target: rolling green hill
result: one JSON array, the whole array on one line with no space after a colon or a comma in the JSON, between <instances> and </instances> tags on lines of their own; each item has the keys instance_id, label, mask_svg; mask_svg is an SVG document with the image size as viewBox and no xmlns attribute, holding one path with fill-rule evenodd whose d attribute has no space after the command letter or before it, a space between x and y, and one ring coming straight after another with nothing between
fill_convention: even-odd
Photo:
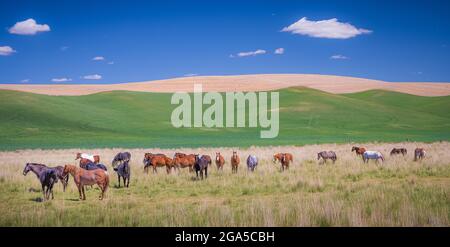
<instances>
[{"instance_id":1,"label":"rolling green hill","mask_svg":"<svg viewBox=\"0 0 450 247\"><path fill-rule=\"evenodd\" d=\"M337 95L305 88L288 88L280 91L280 133L276 139L259 139L260 130L255 128L174 128L170 121L171 112L177 106L170 104L171 94L118 91L102 93L85 96L48 96L12 91L0 90L0 150L10 150L29 148L61 148L80 147L84 148L105 147L166 147L227 146L275 145L300 145L304 144L357 141L433 141L450 139L450 97L422 97L392 92L376 90L353 94Z\"/></svg>"}]
</instances>

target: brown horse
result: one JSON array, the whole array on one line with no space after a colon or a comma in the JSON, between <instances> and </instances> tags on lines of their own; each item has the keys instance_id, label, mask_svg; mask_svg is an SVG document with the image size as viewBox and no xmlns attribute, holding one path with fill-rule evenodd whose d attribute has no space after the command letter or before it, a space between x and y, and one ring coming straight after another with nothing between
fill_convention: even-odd
<instances>
[{"instance_id":1,"label":"brown horse","mask_svg":"<svg viewBox=\"0 0 450 247\"><path fill-rule=\"evenodd\" d=\"M426 153L424 149L422 148L416 148L414 154L414 161L421 160L425 157Z\"/></svg>"},{"instance_id":2,"label":"brown horse","mask_svg":"<svg viewBox=\"0 0 450 247\"><path fill-rule=\"evenodd\" d=\"M148 164L146 167L146 168L150 166L153 168L153 173L157 173L157 167L166 167L166 172L169 174L171 172L171 168L174 167L173 164L173 160L165 155L157 154L159 155L149 155L145 157L148 158ZM148 170L145 171L148 173Z\"/></svg>"},{"instance_id":3,"label":"brown horse","mask_svg":"<svg viewBox=\"0 0 450 247\"><path fill-rule=\"evenodd\" d=\"M275 162L280 161L281 165L281 170L283 171L289 168L290 161L291 162L293 162L293 155L290 153L278 153L273 155L273 161Z\"/></svg>"},{"instance_id":4,"label":"brown horse","mask_svg":"<svg viewBox=\"0 0 450 247\"><path fill-rule=\"evenodd\" d=\"M362 156L366 150L364 147L359 147L353 146L351 152L355 151L357 155L358 156Z\"/></svg>"},{"instance_id":5,"label":"brown horse","mask_svg":"<svg viewBox=\"0 0 450 247\"><path fill-rule=\"evenodd\" d=\"M391 157L392 155L401 154L404 156L407 154L407 149L405 148L393 148L390 153Z\"/></svg>"},{"instance_id":6,"label":"brown horse","mask_svg":"<svg viewBox=\"0 0 450 247\"><path fill-rule=\"evenodd\" d=\"M238 156L236 151L233 151L233 154L231 158L232 173L237 173L239 164L240 163L240 159L239 156Z\"/></svg>"},{"instance_id":7,"label":"brown horse","mask_svg":"<svg viewBox=\"0 0 450 247\"><path fill-rule=\"evenodd\" d=\"M81 159L80 160L79 166L85 169L87 164L91 162L92 162L95 164L99 164L100 160L100 156L98 155L91 155L83 153L77 153L76 156L75 160Z\"/></svg>"},{"instance_id":8,"label":"brown horse","mask_svg":"<svg viewBox=\"0 0 450 247\"><path fill-rule=\"evenodd\" d=\"M78 189L80 198L82 200L86 200L84 185L91 185L96 184L100 187L101 191L99 198L101 200L104 198L106 190L108 189L109 183L109 176L107 172L101 169L90 170L86 170L72 165L64 165L63 175L71 174Z\"/></svg>"},{"instance_id":9,"label":"brown horse","mask_svg":"<svg viewBox=\"0 0 450 247\"><path fill-rule=\"evenodd\" d=\"M212 161L212 160L210 156L208 155L202 155L203 159L205 159L207 162L209 167L210 165L211 167Z\"/></svg>"},{"instance_id":10,"label":"brown horse","mask_svg":"<svg viewBox=\"0 0 450 247\"><path fill-rule=\"evenodd\" d=\"M193 154L185 155L187 154L179 153L175 153L173 160L173 164L175 168L176 167L179 172L180 170L180 166L181 168L185 168L187 167L189 168L189 172L193 172L193 168L195 164L195 155Z\"/></svg>"},{"instance_id":11,"label":"brown horse","mask_svg":"<svg viewBox=\"0 0 450 247\"><path fill-rule=\"evenodd\" d=\"M223 170L223 167L225 163L225 159L224 158L220 153L221 152L216 152L216 157L215 162L218 170Z\"/></svg>"},{"instance_id":12,"label":"brown horse","mask_svg":"<svg viewBox=\"0 0 450 247\"><path fill-rule=\"evenodd\" d=\"M164 154L156 154L150 153L146 153L145 152L143 161L144 165L144 172L147 173L148 173L148 169L150 165L151 167L151 162L153 158L158 156L162 157L166 157L166 155Z\"/></svg>"}]
</instances>

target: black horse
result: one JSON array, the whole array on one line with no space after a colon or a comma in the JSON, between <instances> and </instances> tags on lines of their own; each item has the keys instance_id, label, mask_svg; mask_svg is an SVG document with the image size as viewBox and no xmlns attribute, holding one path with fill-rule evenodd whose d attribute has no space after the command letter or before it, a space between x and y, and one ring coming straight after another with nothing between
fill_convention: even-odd
<instances>
[{"instance_id":1,"label":"black horse","mask_svg":"<svg viewBox=\"0 0 450 247\"><path fill-rule=\"evenodd\" d=\"M120 178L122 177L124 182L124 186L129 187L130 175L130 171L129 162L131 158L131 154L128 152L122 152L117 154L114 158L112 162L113 169L117 172L118 176L118 180L119 186L120 188Z\"/></svg>"},{"instance_id":2,"label":"black horse","mask_svg":"<svg viewBox=\"0 0 450 247\"><path fill-rule=\"evenodd\" d=\"M195 163L194 167L196 174L197 180L200 173L201 180L202 178L203 180L203 172L205 175L205 180L207 177L208 164L210 163L210 160L204 156L195 155Z\"/></svg>"},{"instance_id":3,"label":"black horse","mask_svg":"<svg viewBox=\"0 0 450 247\"><path fill-rule=\"evenodd\" d=\"M48 200L51 193L52 199L54 199L53 188L54 184L58 182L58 170L55 168L51 168L41 164L29 163L27 163L23 171L23 175L26 176L29 171L32 171L37 177L41 183L44 198L42 199L47 200Z\"/></svg>"},{"instance_id":4,"label":"black horse","mask_svg":"<svg viewBox=\"0 0 450 247\"><path fill-rule=\"evenodd\" d=\"M107 167L105 165L101 164L97 164L93 162L90 162L86 164L84 169L89 170L101 169L105 171L107 171Z\"/></svg>"},{"instance_id":5,"label":"black horse","mask_svg":"<svg viewBox=\"0 0 450 247\"><path fill-rule=\"evenodd\" d=\"M407 155L407 149L405 148L393 148L390 153L391 156L394 155L398 154L402 154L403 156Z\"/></svg>"}]
</instances>

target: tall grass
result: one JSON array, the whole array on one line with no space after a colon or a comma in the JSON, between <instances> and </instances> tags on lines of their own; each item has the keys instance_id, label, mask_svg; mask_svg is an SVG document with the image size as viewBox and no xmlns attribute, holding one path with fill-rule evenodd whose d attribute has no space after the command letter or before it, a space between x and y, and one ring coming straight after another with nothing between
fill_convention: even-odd
<instances>
[{"instance_id":1,"label":"tall grass","mask_svg":"<svg viewBox=\"0 0 450 247\"><path fill-rule=\"evenodd\" d=\"M368 149L381 151L386 157L384 164L372 162L365 164L350 151L352 144L334 144L301 146L235 148L162 149L128 149L132 154L132 177L129 188L117 188L117 178L110 165L113 156L123 149L65 150L25 150L0 153L0 226L450 226L450 142L427 143L369 143L363 145ZM33 174L23 177L22 172L25 162L36 162L51 165L75 164L75 152L100 153L102 161L110 168L111 186L104 201L98 201L98 188L88 189L86 201L79 201L77 190L71 177L68 190L63 194L61 184L55 185L55 200L40 203L41 194L39 182ZM144 174L142 161L144 152L160 152L172 156L176 151L214 155L215 151L221 151L227 162L223 172L218 172L213 163L207 180L199 181L193 179L194 175L185 170L178 174L166 174L163 168L156 174ZM294 153L294 163L288 171L280 172L280 165L272 163L272 154L280 151ZM318 164L316 152L333 149L339 155L336 164ZM245 161L248 154L255 154L261 161L255 173L246 172ZM237 150L242 159L238 174L231 174L230 159L233 150ZM427 150L427 156L422 162L413 162L413 149L420 146ZM389 157L389 150L394 147L407 147L409 154L405 156Z\"/></svg>"}]
</instances>

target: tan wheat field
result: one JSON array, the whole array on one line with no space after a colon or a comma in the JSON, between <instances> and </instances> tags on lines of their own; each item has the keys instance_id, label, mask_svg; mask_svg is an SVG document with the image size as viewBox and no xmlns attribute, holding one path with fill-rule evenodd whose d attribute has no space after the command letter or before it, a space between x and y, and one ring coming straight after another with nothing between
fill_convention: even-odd
<instances>
[{"instance_id":1,"label":"tan wheat field","mask_svg":"<svg viewBox=\"0 0 450 247\"><path fill-rule=\"evenodd\" d=\"M225 148L173 149L104 149L82 150L78 149L60 150L25 150L9 152L0 152L0 226L450 226L450 142L427 143L384 143L311 145L299 147L290 146L278 147ZM55 187L55 200L40 203L41 194L39 180L31 173L26 177L21 174L26 162L44 163L50 166L74 164L75 152L99 153L102 163L108 166L111 180L111 186L104 201L98 201L98 188L87 189L87 201L78 201L78 192L71 177L68 190L63 194L60 182ZM177 152L208 154L214 158L216 150L224 155L226 162L224 172L218 172L214 164L210 167L208 180L196 181L193 174L183 169L180 174L174 173L167 175L164 169L160 168L158 174L144 174L142 161L144 152L164 153L170 156ZM132 169L130 188L117 188L117 176L111 168L112 156L121 151L129 151L132 155L131 165ZM364 146L369 150L381 151L386 156L386 162L377 164L372 161L367 165L350 150L353 145ZM294 154L294 162L288 171L280 172L280 165L272 163L272 154L283 151ZM334 150L339 157L336 163L318 164L317 151ZM257 170L253 173L247 172L245 162L248 154L255 154L260 160ZM233 150L237 150L241 158L238 174L231 174L230 159ZM413 163L413 150L417 147L426 148L427 156L423 161ZM394 147L404 147L408 149L408 156L389 157L389 152Z\"/></svg>"}]
</instances>

